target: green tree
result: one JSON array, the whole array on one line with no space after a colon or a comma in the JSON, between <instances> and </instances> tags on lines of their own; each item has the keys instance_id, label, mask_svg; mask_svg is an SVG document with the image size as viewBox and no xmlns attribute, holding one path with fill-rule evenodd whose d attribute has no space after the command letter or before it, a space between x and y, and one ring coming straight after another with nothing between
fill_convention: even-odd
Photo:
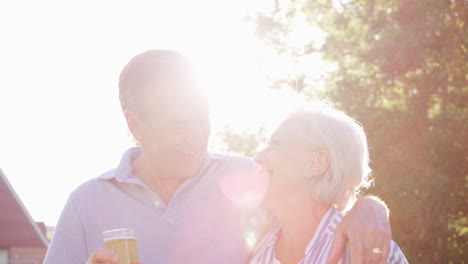
<instances>
[{"instance_id":1,"label":"green tree","mask_svg":"<svg viewBox=\"0 0 468 264\"><path fill-rule=\"evenodd\" d=\"M288 54L298 60L305 55L318 52L333 68L325 77L322 95L333 101L337 106L361 122L367 131L376 185L370 192L379 195L387 201L391 210L391 221L393 228L393 237L403 250L411 263L463 263L468 250L467 237L467 195L468 175L467 166L468 86L467 34L465 24L467 20L468 10L464 0L428 0L424 1L408 0L317 0L313 1L275 1L271 12L257 14L253 19L257 22L257 35L277 49L279 54ZM325 36L322 44L318 45L316 40L312 39L300 47L290 45L285 40L294 28L295 19L302 15L311 27L319 27ZM300 89L307 93L312 93L310 86L302 80Z\"/></svg>"},{"instance_id":2,"label":"green tree","mask_svg":"<svg viewBox=\"0 0 468 264\"><path fill-rule=\"evenodd\" d=\"M248 157L254 157L256 153L260 150L261 143L265 141L268 137L266 129L262 126L261 126L256 129L252 130L236 131L229 127L225 127L221 132L221 137L225 144L224 152L228 152L233 154L240 155Z\"/></svg>"}]
</instances>

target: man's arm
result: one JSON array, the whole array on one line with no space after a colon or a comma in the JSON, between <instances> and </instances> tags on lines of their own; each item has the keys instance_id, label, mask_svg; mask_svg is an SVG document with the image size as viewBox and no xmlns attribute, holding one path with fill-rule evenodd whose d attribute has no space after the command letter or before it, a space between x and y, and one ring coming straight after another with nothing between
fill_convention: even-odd
<instances>
[{"instance_id":1,"label":"man's arm","mask_svg":"<svg viewBox=\"0 0 468 264\"><path fill-rule=\"evenodd\" d=\"M63 210L56 228L45 258L44 264L54 264L58 263L77 264L116 264L120 261L118 255L114 252L103 249L95 249L88 259L86 236L81 217L77 211L72 198L70 196ZM141 262L136 263L141 264Z\"/></svg>"},{"instance_id":2,"label":"man's arm","mask_svg":"<svg viewBox=\"0 0 468 264\"><path fill-rule=\"evenodd\" d=\"M86 262L87 258L87 251L85 231L82 222L71 197L70 196L63 210L55 230L44 261L44 264L66 263L73 264L82 264Z\"/></svg>"},{"instance_id":3,"label":"man's arm","mask_svg":"<svg viewBox=\"0 0 468 264\"><path fill-rule=\"evenodd\" d=\"M329 264L333 264L338 263L344 253L347 241L349 245L352 264L364 264L385 263L388 257L390 252L391 230L388 218L388 209L384 202L378 198L373 196L366 196L359 199L348 213L344 217L342 221L338 226L335 232L335 237L333 242L332 251L328 261Z\"/></svg>"}]
</instances>

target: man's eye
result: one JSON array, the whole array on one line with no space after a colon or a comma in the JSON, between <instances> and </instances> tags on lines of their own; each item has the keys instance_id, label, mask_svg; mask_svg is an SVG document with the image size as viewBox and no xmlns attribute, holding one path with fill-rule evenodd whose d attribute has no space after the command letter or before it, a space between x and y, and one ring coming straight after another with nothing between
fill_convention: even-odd
<instances>
[{"instance_id":1,"label":"man's eye","mask_svg":"<svg viewBox=\"0 0 468 264\"><path fill-rule=\"evenodd\" d=\"M196 119L195 123L198 124L204 124L208 123L208 119L206 118L200 118Z\"/></svg>"}]
</instances>

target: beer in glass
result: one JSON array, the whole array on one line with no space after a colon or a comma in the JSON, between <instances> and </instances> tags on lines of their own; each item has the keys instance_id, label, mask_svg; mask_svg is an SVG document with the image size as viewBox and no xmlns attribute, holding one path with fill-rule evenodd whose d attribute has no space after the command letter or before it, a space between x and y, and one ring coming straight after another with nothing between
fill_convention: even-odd
<instances>
[{"instance_id":1,"label":"beer in glass","mask_svg":"<svg viewBox=\"0 0 468 264\"><path fill-rule=\"evenodd\" d=\"M120 258L119 264L134 264L138 262L137 252L136 239L133 229L127 228L120 229L116 229L110 230L103 232L104 242L104 248L111 251L115 252Z\"/></svg>"}]
</instances>

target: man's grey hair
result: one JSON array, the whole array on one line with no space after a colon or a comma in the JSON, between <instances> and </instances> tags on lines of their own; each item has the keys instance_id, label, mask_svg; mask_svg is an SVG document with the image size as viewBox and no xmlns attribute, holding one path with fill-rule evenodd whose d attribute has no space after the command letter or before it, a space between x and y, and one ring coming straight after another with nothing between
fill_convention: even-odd
<instances>
[{"instance_id":1,"label":"man's grey hair","mask_svg":"<svg viewBox=\"0 0 468 264\"><path fill-rule=\"evenodd\" d=\"M142 90L145 85L163 78L179 78L188 75L190 72L191 68L186 57L175 51L171 50L152 49L137 55L131 59L121 72L119 80L119 97L122 109L125 111L127 109L135 109L138 105L139 101L138 97L141 96Z\"/></svg>"},{"instance_id":2,"label":"man's grey hair","mask_svg":"<svg viewBox=\"0 0 468 264\"><path fill-rule=\"evenodd\" d=\"M372 182L370 176L371 170L369 166L369 155L366 137L362 126L352 118L343 112L335 109L331 104L324 101L317 101L313 102L303 102L293 110L285 121L293 123L298 129L300 136L303 136L307 145L312 148L327 150L330 156L330 167L322 177L313 178L313 191L314 198L320 201L332 204L339 210L343 211L350 208L357 198L358 195L363 187L368 188Z\"/></svg>"}]
</instances>

